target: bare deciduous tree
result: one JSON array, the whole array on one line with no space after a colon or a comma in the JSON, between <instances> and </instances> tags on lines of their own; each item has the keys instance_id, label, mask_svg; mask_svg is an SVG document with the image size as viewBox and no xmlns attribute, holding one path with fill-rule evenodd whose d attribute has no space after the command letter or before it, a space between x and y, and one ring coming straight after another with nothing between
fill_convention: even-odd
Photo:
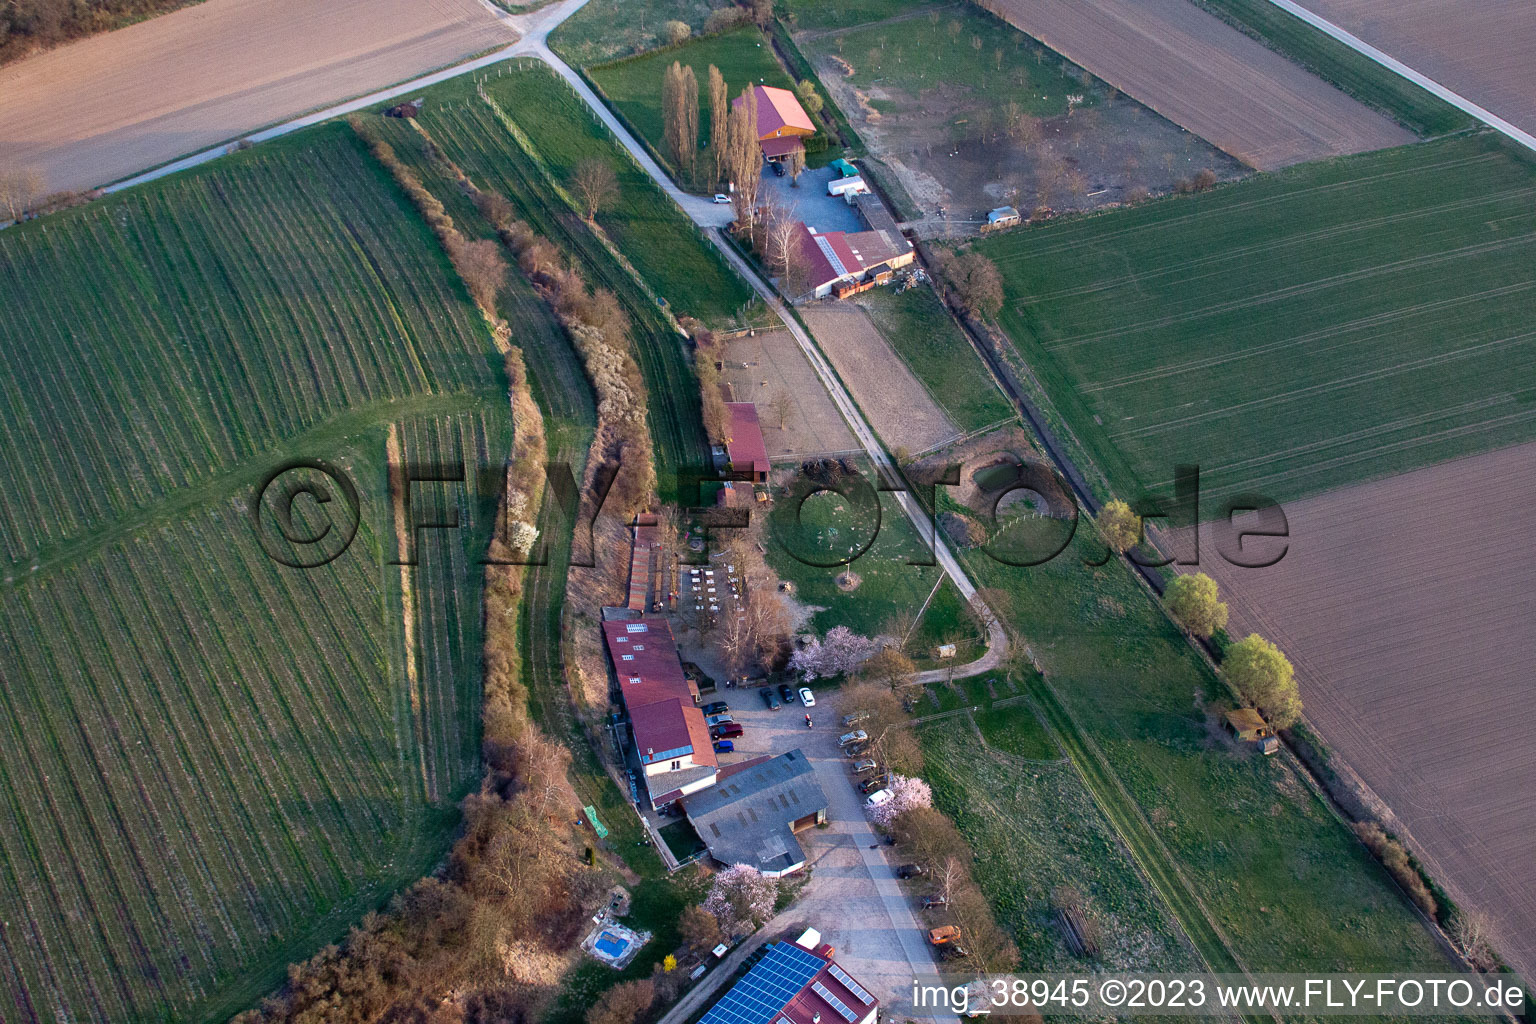
<instances>
[{"instance_id":1,"label":"bare deciduous tree","mask_svg":"<svg viewBox=\"0 0 1536 1024\"><path fill-rule=\"evenodd\" d=\"M662 96L664 127L664 141L669 154L679 174L691 179L695 172L698 143L698 85L692 68L674 60L664 74Z\"/></svg>"},{"instance_id":2,"label":"bare deciduous tree","mask_svg":"<svg viewBox=\"0 0 1536 1024\"><path fill-rule=\"evenodd\" d=\"M719 69L714 65L709 65L707 77L711 128L710 139L711 153L714 164L714 175L717 182L723 178L726 170L728 139L728 122L730 106L727 86Z\"/></svg>"},{"instance_id":3,"label":"bare deciduous tree","mask_svg":"<svg viewBox=\"0 0 1536 1024\"><path fill-rule=\"evenodd\" d=\"M605 159L594 157L583 160L576 168L572 180L572 187L583 207L585 217L589 222L595 220L597 213L617 199L619 192L617 176L611 164Z\"/></svg>"},{"instance_id":4,"label":"bare deciduous tree","mask_svg":"<svg viewBox=\"0 0 1536 1024\"><path fill-rule=\"evenodd\" d=\"M793 409L794 405L793 398L784 389L779 389L774 392L769 401L768 406L775 416L777 421L778 429L783 430L789 414Z\"/></svg>"},{"instance_id":5,"label":"bare deciduous tree","mask_svg":"<svg viewBox=\"0 0 1536 1024\"><path fill-rule=\"evenodd\" d=\"M749 233L753 227L759 190L762 159L758 132L756 95L749 84L731 108L728 120L728 139L727 166L728 174L735 187L733 199L738 227Z\"/></svg>"}]
</instances>

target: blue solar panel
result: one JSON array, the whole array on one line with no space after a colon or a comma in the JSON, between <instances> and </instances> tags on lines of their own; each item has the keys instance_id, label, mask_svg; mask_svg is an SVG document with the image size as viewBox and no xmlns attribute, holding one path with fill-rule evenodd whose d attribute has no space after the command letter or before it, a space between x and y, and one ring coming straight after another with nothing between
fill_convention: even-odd
<instances>
[{"instance_id":1,"label":"blue solar panel","mask_svg":"<svg viewBox=\"0 0 1536 1024\"><path fill-rule=\"evenodd\" d=\"M815 977L825 963L822 959L791 943L778 942L768 948L762 959L701 1019L700 1024L769 1024L791 999Z\"/></svg>"}]
</instances>

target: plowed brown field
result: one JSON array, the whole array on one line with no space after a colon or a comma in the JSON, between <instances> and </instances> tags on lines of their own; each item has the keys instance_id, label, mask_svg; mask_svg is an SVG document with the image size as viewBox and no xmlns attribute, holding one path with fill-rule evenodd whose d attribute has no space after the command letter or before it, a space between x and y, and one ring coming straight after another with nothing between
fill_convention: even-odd
<instances>
[{"instance_id":1,"label":"plowed brown field","mask_svg":"<svg viewBox=\"0 0 1536 1024\"><path fill-rule=\"evenodd\" d=\"M116 32L94 37L0 68L0 155L7 164L39 169L50 191L101 185L291 117L410 78L515 39L517 35L476 0L211 0Z\"/></svg>"},{"instance_id":2,"label":"plowed brown field","mask_svg":"<svg viewBox=\"0 0 1536 1024\"><path fill-rule=\"evenodd\" d=\"M1252 167L1269 170L1324 157L1386 148L1414 141L1409 132L1185 0L996 0L990 5L1013 24L1162 115Z\"/></svg>"},{"instance_id":3,"label":"plowed brown field","mask_svg":"<svg viewBox=\"0 0 1536 1024\"><path fill-rule=\"evenodd\" d=\"M1302 0L1304 6L1433 79L1526 130L1536 132L1536 3L1473 3L1466 0Z\"/></svg>"},{"instance_id":4,"label":"plowed brown field","mask_svg":"<svg viewBox=\"0 0 1536 1024\"><path fill-rule=\"evenodd\" d=\"M1530 724L1531 684L1536 659L1535 575L1530 552L1536 503L1536 444L1525 444L1336 491L1286 506L1292 540L1288 554L1273 569L1234 569L1217 556L1209 525L1202 531L1201 568L1219 581L1232 609L1231 635L1261 632L1283 648L1296 665L1308 717L1324 737L1390 805L1423 850L1433 873L1459 903L1487 910L1500 934L1499 949L1528 979L1536 969L1536 831L1531 828L1531 800L1536 791L1536 732Z\"/></svg>"}]
</instances>

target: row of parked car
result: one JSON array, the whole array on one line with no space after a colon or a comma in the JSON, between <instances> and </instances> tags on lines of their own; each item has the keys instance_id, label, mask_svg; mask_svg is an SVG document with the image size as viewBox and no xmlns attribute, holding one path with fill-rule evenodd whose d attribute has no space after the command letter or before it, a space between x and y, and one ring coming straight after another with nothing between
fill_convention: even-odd
<instances>
[{"instance_id":1,"label":"row of parked car","mask_svg":"<svg viewBox=\"0 0 1536 1024\"><path fill-rule=\"evenodd\" d=\"M796 701L797 695L800 703L807 708L815 707L816 703L813 691L808 687L800 687L798 692L787 684L781 682L777 689L777 695L772 687L764 686L757 691L767 710L778 710L781 706L792 705Z\"/></svg>"},{"instance_id":2,"label":"row of parked car","mask_svg":"<svg viewBox=\"0 0 1536 1024\"><path fill-rule=\"evenodd\" d=\"M734 739L744 734L744 728L731 717L731 707L726 701L716 701L702 707L716 753L725 753L734 752Z\"/></svg>"}]
</instances>

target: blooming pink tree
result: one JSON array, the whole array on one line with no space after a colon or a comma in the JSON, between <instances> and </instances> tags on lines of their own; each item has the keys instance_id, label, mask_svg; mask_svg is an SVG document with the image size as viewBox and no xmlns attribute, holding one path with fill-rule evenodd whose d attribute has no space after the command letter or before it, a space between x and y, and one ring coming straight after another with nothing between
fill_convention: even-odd
<instances>
[{"instance_id":1,"label":"blooming pink tree","mask_svg":"<svg viewBox=\"0 0 1536 1024\"><path fill-rule=\"evenodd\" d=\"M812 638L806 645L795 652L789 664L790 670L803 674L807 680L851 674L886 645L884 639L863 637L845 626L837 626L828 631L823 639Z\"/></svg>"},{"instance_id":2,"label":"blooming pink tree","mask_svg":"<svg viewBox=\"0 0 1536 1024\"><path fill-rule=\"evenodd\" d=\"M869 807L869 817L877 825L888 829L903 814L916 808L932 808L932 791L928 784L919 778L893 774L891 783L886 788L892 793L892 799L881 804Z\"/></svg>"},{"instance_id":3,"label":"blooming pink tree","mask_svg":"<svg viewBox=\"0 0 1536 1024\"><path fill-rule=\"evenodd\" d=\"M711 889L702 906L718 920L722 930L728 934L741 924L761 925L772 916L777 896L777 882L749 865L739 863L722 871L715 876Z\"/></svg>"}]
</instances>

